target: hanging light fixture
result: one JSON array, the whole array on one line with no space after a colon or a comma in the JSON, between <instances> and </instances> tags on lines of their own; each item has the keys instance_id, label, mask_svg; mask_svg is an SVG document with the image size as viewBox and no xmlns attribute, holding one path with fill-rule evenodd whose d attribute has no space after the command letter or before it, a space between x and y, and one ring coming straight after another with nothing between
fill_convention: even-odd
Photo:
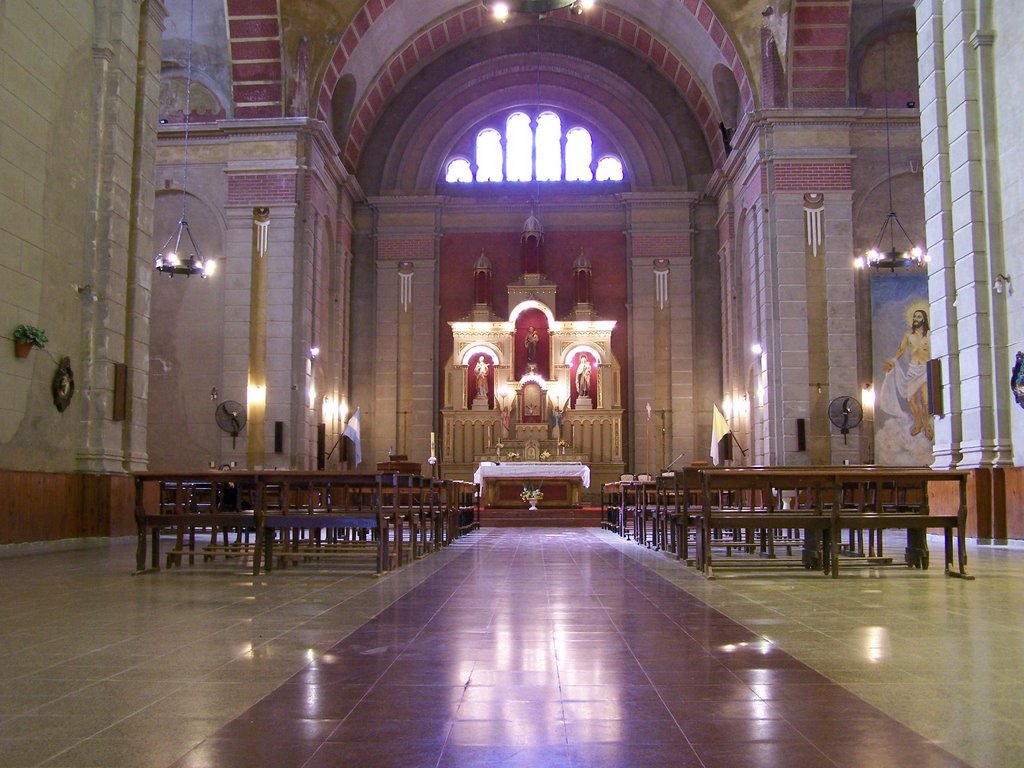
<instances>
[{"instance_id":1,"label":"hanging light fixture","mask_svg":"<svg viewBox=\"0 0 1024 768\"><path fill-rule=\"evenodd\" d=\"M579 15L593 6L596 0L482 0L484 7L490 11L497 19L504 20L514 13L541 15L541 16L562 8L569 7L573 14Z\"/></svg>"},{"instance_id":2,"label":"hanging light fixture","mask_svg":"<svg viewBox=\"0 0 1024 768\"><path fill-rule=\"evenodd\" d=\"M885 122L888 194L889 211L882 225L873 247L864 254L854 259L854 266L859 269L871 267L878 269L888 269L893 272L898 268L907 268L926 264L930 259L924 248L914 244L896 213L893 199L891 147L888 103L889 99L887 69L887 31L885 27L885 1L881 1L882 25L886 35L882 42L882 54ZM907 246L902 251L897 247L897 230L902 236L899 241Z\"/></svg>"},{"instance_id":3,"label":"hanging light fixture","mask_svg":"<svg viewBox=\"0 0 1024 768\"><path fill-rule=\"evenodd\" d=\"M190 230L186 216L189 134L191 105L190 101L192 80L192 54L194 27L194 0L190 0L189 9L189 29L187 55L186 88L183 151L183 173L181 214L178 223L163 245L155 260L155 269L172 277L177 274L187 276L198 275L205 278L213 274L216 262L213 258L204 261ZM183 245L189 253L184 258L180 251Z\"/></svg>"}]
</instances>

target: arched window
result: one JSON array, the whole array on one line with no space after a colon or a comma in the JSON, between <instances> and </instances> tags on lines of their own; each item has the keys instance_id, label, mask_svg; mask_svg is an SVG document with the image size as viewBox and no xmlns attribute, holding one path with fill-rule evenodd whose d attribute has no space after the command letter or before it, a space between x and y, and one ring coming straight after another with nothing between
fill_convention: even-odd
<instances>
[{"instance_id":1,"label":"arched window","mask_svg":"<svg viewBox=\"0 0 1024 768\"><path fill-rule=\"evenodd\" d=\"M590 133L585 128L575 127L568 131L566 137L566 181L590 181L594 178L591 169L592 157L592 139Z\"/></svg>"},{"instance_id":2,"label":"arched window","mask_svg":"<svg viewBox=\"0 0 1024 768\"><path fill-rule=\"evenodd\" d=\"M598 153L608 144L608 140L579 125L563 132L563 117L549 109L539 113L535 123L530 115L520 110L510 113L505 120L503 137L500 129L491 127L482 129L475 137L475 158L467 158L465 145L459 143L444 167L444 181L448 183L469 183L473 181L474 165L476 182L497 182L564 181L569 182L624 181L624 169L621 159L611 154L601 154L599 161L594 165L595 145Z\"/></svg>"},{"instance_id":3,"label":"arched window","mask_svg":"<svg viewBox=\"0 0 1024 768\"><path fill-rule=\"evenodd\" d=\"M493 129L485 129L477 136L476 147L477 172L476 181L481 182L495 181L499 182L503 180L502 165L503 156L500 133Z\"/></svg>"},{"instance_id":4,"label":"arched window","mask_svg":"<svg viewBox=\"0 0 1024 768\"><path fill-rule=\"evenodd\" d=\"M544 112L539 116L536 134L536 177L538 181L560 181L562 177L561 119L554 112Z\"/></svg>"},{"instance_id":5,"label":"arched window","mask_svg":"<svg viewBox=\"0 0 1024 768\"><path fill-rule=\"evenodd\" d=\"M454 158L448 165L445 178L446 182L466 183L472 182L473 178L470 163L466 158Z\"/></svg>"},{"instance_id":6,"label":"arched window","mask_svg":"<svg viewBox=\"0 0 1024 768\"><path fill-rule=\"evenodd\" d=\"M622 163L618 158L611 156L604 156L599 160L597 168L596 177L596 181L622 181L624 177L624 173Z\"/></svg>"},{"instance_id":7,"label":"arched window","mask_svg":"<svg viewBox=\"0 0 1024 768\"><path fill-rule=\"evenodd\" d=\"M518 112L509 116L506 125L507 154L506 177L508 181L532 181L533 152L533 133L531 128L530 119L526 114Z\"/></svg>"}]
</instances>

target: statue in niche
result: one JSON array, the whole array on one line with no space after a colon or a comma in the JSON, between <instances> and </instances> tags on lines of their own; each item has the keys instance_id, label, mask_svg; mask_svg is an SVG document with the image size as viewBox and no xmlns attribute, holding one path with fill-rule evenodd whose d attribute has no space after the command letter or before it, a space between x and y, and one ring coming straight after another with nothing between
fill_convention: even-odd
<instances>
[{"instance_id":1,"label":"statue in niche","mask_svg":"<svg viewBox=\"0 0 1024 768\"><path fill-rule=\"evenodd\" d=\"M537 350L539 342L539 334L534 326L530 326L525 337L526 355L527 363L536 365L537 360Z\"/></svg>"},{"instance_id":2,"label":"statue in niche","mask_svg":"<svg viewBox=\"0 0 1024 768\"><path fill-rule=\"evenodd\" d=\"M485 357L481 355L476 364L474 370L476 382L476 397L486 398L488 394L488 384L487 380L489 369L489 365Z\"/></svg>"},{"instance_id":3,"label":"statue in niche","mask_svg":"<svg viewBox=\"0 0 1024 768\"><path fill-rule=\"evenodd\" d=\"M590 389L592 369L589 358L585 355L581 355L576 374L576 381L577 395L580 397L590 397Z\"/></svg>"}]
</instances>

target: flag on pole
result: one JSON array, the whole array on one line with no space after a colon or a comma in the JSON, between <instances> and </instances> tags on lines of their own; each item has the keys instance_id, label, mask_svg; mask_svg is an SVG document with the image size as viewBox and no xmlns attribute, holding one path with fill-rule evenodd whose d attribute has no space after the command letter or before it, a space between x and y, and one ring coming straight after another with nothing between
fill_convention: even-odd
<instances>
[{"instance_id":1,"label":"flag on pole","mask_svg":"<svg viewBox=\"0 0 1024 768\"><path fill-rule=\"evenodd\" d=\"M713 414L712 433L710 451L712 462L715 466L719 464L719 444L723 437L731 433L731 429L727 421L724 416L718 408L717 404L713 404Z\"/></svg>"},{"instance_id":2,"label":"flag on pole","mask_svg":"<svg viewBox=\"0 0 1024 768\"><path fill-rule=\"evenodd\" d=\"M362 458L361 451L360 409L358 406L355 411L348 421L342 433L344 437L348 437L353 443L354 447L355 465L358 466L361 462Z\"/></svg>"}]
</instances>

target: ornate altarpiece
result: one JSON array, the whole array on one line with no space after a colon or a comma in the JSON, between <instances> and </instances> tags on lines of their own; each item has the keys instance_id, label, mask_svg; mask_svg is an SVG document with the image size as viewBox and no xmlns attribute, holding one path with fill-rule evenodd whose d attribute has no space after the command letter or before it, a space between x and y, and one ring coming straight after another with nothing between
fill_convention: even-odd
<instances>
[{"instance_id":1,"label":"ornate altarpiece","mask_svg":"<svg viewBox=\"0 0 1024 768\"><path fill-rule=\"evenodd\" d=\"M444 367L441 459L445 476L470 480L481 461L578 461L590 466L593 477L590 496L595 496L604 482L616 479L624 471L620 367L611 350L611 336L616 321L597 319L590 301L590 265L582 252L573 264L576 303L567 319L555 319L558 287L537 270L543 269L543 232L533 215L524 224L521 245L524 273L507 287L509 317L497 317L490 304L490 264L483 253L474 267L475 304L467 318L450 323L454 340L453 354Z\"/></svg>"}]
</instances>

